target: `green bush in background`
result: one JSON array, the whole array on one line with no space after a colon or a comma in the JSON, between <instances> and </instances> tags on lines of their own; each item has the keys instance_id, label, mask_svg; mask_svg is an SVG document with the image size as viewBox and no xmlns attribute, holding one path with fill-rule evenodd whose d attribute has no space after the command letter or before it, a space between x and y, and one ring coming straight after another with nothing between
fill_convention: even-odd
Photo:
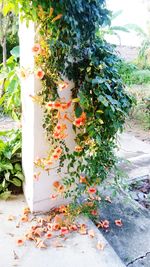
<instances>
[{"instance_id":1,"label":"green bush in background","mask_svg":"<svg viewBox=\"0 0 150 267\"><path fill-rule=\"evenodd\" d=\"M15 130L11 130L2 132L0 132L0 138L1 136L0 143L0 198L6 199L10 196L11 192L15 192L16 191L16 187L21 187L23 182L24 178L22 171L21 160L21 145L22 147L21 140L21 132L20 128Z\"/></svg>"}]
</instances>

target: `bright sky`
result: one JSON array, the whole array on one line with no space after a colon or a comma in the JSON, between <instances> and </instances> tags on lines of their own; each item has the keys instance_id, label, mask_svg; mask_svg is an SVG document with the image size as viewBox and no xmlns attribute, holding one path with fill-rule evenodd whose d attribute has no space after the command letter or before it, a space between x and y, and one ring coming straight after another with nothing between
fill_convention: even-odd
<instances>
[{"instance_id":1,"label":"bright sky","mask_svg":"<svg viewBox=\"0 0 150 267\"><path fill-rule=\"evenodd\" d=\"M114 20L113 25L116 26L122 26L126 24L133 24L133 23L138 25L144 29L147 29L146 25L148 20L150 21L150 10L148 13L148 9L150 9L150 0L106 0L107 6L107 8L115 12L121 10L124 12ZM120 33L121 40L121 44L123 45L138 46L140 41L139 39L134 33L130 34L126 33ZM116 37L112 37L108 40L114 43L118 43L119 42L117 38Z\"/></svg>"}]
</instances>

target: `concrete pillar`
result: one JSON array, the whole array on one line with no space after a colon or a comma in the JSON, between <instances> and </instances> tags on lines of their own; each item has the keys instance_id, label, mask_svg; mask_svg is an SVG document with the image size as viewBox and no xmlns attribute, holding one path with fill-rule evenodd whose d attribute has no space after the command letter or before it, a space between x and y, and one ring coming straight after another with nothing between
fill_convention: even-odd
<instances>
[{"instance_id":1,"label":"concrete pillar","mask_svg":"<svg viewBox=\"0 0 150 267\"><path fill-rule=\"evenodd\" d=\"M57 174L56 169L52 170L49 174L45 171L36 168L34 162L37 157L42 158L47 156L47 152L49 148L49 145L45 137L45 133L42 127L42 119L43 117L41 107L31 99L30 95L35 96L41 88L41 82L35 76L33 72L35 67L34 56L32 50L32 48L35 42L35 27L33 23L30 23L29 27L27 28L25 23L20 23L19 38L20 36L20 63L21 67L30 72L25 79L21 79L22 101L22 160L24 173L25 175L24 192L27 202L32 212L42 212L47 211L54 207L59 205L65 203L64 199L51 200L50 195L54 193L53 182L60 179ZM74 133L72 129L71 125L68 121L68 130L69 138L67 142L70 149L74 149L75 144L74 139ZM64 97L67 101L71 98L71 88L73 87L73 83L69 81L69 85L67 89L59 93L60 97ZM41 172L40 176L38 181L34 179L34 174L40 172Z\"/></svg>"}]
</instances>

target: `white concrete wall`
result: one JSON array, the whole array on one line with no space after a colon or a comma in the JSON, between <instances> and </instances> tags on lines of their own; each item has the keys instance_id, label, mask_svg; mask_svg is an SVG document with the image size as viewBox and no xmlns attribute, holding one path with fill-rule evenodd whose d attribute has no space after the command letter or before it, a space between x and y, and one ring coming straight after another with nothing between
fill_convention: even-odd
<instances>
[{"instance_id":1,"label":"white concrete wall","mask_svg":"<svg viewBox=\"0 0 150 267\"><path fill-rule=\"evenodd\" d=\"M34 212L40 212L47 211L51 208L66 202L60 198L56 201L50 199L50 195L54 193L52 185L54 181L59 180L59 178L55 170L50 171L50 175L45 171L35 168L34 161L37 157L42 158L47 156L47 152L49 148L49 145L46 140L45 135L46 135L42 127L42 111L39 105L33 101L30 95L35 96L41 88L41 82L36 78L34 74L30 74L26 79L21 79L22 95L22 133L23 137L22 150L22 160L25 177L24 190L25 196L30 208ZM20 40L20 66L26 69L34 70L34 57L32 52L32 48L34 44L35 40L35 32L34 25L31 23L28 29L25 24L20 23L20 28L19 32ZM74 149L75 144L74 139L74 133L71 126L68 121L68 129L69 137L67 143L70 149ZM70 99L71 93L70 89L73 87L73 83L71 81L68 88L64 91L59 93L61 97L64 97L67 101ZM34 178L34 173L36 173L40 170L41 174L37 182Z\"/></svg>"}]
</instances>

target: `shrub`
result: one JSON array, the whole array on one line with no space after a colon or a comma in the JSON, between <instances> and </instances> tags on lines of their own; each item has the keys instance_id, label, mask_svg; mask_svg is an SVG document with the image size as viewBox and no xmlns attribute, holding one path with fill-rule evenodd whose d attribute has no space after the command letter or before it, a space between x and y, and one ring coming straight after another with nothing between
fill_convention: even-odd
<instances>
[{"instance_id":1,"label":"shrub","mask_svg":"<svg viewBox=\"0 0 150 267\"><path fill-rule=\"evenodd\" d=\"M24 178L22 171L21 160L21 133L20 129L16 129L18 130L13 130L2 132L0 132L1 139L0 140L0 198L5 198L5 199L9 197L12 191L14 192L16 189L16 187L21 187L23 182Z\"/></svg>"},{"instance_id":2,"label":"shrub","mask_svg":"<svg viewBox=\"0 0 150 267\"><path fill-rule=\"evenodd\" d=\"M150 70L146 69L144 70L136 70L132 72L131 79L131 83L134 84L145 84L150 83Z\"/></svg>"},{"instance_id":3,"label":"shrub","mask_svg":"<svg viewBox=\"0 0 150 267\"><path fill-rule=\"evenodd\" d=\"M2 63L0 66L1 67L0 72L0 86L4 85L3 86L3 94L1 98L0 99L1 112L10 116L15 120L16 120L20 119L21 115L21 91L19 78L17 73L18 71L19 65L18 61L19 53L19 49L20 48L16 47L11 50L11 54L13 54L8 58L6 63L6 67L4 67Z\"/></svg>"}]
</instances>

